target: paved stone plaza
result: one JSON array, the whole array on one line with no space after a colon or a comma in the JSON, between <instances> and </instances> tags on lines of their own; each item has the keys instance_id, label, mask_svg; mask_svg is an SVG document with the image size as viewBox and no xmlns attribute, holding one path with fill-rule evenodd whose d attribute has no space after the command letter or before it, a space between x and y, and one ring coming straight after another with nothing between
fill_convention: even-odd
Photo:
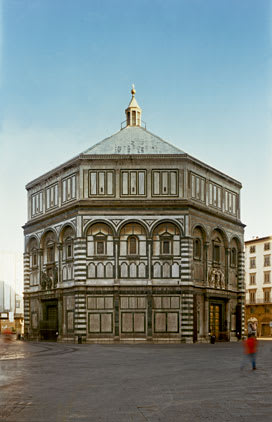
<instances>
[{"instance_id":1,"label":"paved stone plaza","mask_svg":"<svg viewBox=\"0 0 272 422\"><path fill-rule=\"evenodd\" d=\"M242 343L191 344L169 345L84 345L11 341L0 341L0 420L9 422L72 421L107 421L111 422L178 421L186 422L209 421L272 421L271 393L272 389L272 342L264 341L259 343L259 352L257 360L257 371L252 371L249 366L241 372L239 368L242 356Z\"/></svg>"}]
</instances>

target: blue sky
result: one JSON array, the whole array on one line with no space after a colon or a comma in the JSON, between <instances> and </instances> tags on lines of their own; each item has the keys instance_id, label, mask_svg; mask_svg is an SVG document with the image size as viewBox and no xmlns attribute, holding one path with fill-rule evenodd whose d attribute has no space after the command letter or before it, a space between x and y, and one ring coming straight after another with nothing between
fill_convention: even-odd
<instances>
[{"instance_id":1,"label":"blue sky","mask_svg":"<svg viewBox=\"0 0 272 422\"><path fill-rule=\"evenodd\" d=\"M27 182L117 131L125 117L124 110L129 103L131 82L136 84L137 100L143 110L143 117L149 130L174 144L190 154L241 181L243 185L242 198L242 220L247 225L245 238L272 234L271 225L272 196L270 187L272 178L271 101L271 1L241 0L139 0L135 2L104 0L0 0L0 164L1 224L0 251L9 250L17 252L23 250L23 235L20 227L26 222L26 193L24 187Z\"/></svg>"}]
</instances>

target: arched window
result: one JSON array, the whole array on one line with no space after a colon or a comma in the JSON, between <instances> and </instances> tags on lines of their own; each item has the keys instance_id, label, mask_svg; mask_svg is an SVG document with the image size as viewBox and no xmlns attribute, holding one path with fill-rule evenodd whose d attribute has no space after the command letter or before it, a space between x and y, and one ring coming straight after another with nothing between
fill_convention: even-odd
<instances>
[{"instance_id":1,"label":"arched window","mask_svg":"<svg viewBox=\"0 0 272 422\"><path fill-rule=\"evenodd\" d=\"M199 260L201 260L201 240L199 238L195 238L197 239L194 239L194 259Z\"/></svg>"},{"instance_id":2,"label":"arched window","mask_svg":"<svg viewBox=\"0 0 272 422\"><path fill-rule=\"evenodd\" d=\"M138 238L135 236L130 236L128 239L128 255L137 255L138 253Z\"/></svg>"}]
</instances>

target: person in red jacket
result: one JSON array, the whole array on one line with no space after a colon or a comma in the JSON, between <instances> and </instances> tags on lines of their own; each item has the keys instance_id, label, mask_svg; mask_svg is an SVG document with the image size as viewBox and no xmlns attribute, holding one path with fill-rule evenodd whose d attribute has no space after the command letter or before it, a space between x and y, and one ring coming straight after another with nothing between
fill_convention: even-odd
<instances>
[{"instance_id":1,"label":"person in red jacket","mask_svg":"<svg viewBox=\"0 0 272 422\"><path fill-rule=\"evenodd\" d=\"M257 344L257 340L254 334L249 334L247 340L244 341L244 345L245 357L241 365L241 369L243 369L245 365L245 362L247 358L249 359L252 365L252 370L256 370L256 362Z\"/></svg>"}]
</instances>

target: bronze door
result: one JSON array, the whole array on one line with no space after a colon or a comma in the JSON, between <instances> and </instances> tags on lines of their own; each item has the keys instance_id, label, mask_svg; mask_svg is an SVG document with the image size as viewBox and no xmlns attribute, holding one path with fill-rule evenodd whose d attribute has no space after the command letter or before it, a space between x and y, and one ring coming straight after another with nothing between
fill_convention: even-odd
<instances>
[{"instance_id":1,"label":"bronze door","mask_svg":"<svg viewBox=\"0 0 272 422\"><path fill-rule=\"evenodd\" d=\"M221 329L221 305L219 304L210 304L210 333L215 336L218 341L219 337Z\"/></svg>"}]
</instances>

